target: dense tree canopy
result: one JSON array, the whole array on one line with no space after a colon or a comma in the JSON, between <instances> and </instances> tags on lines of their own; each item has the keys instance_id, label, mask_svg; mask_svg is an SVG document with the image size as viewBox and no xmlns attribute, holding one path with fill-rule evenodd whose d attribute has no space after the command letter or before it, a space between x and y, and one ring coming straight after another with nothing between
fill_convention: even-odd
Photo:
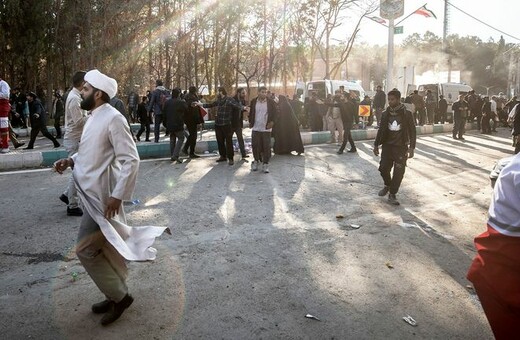
<instances>
[{"instance_id":1,"label":"dense tree canopy","mask_svg":"<svg viewBox=\"0 0 520 340\"><path fill-rule=\"evenodd\" d=\"M54 88L67 88L74 70L98 68L118 79L122 94L136 87L142 92L152 87L155 79L163 78L167 87L178 86L182 87L207 85L211 93L218 86L232 87L244 82L248 87L254 84L283 84L284 91L288 82L308 80L317 72L315 66L318 61L324 65L321 77L340 78L346 69L345 77L360 76L352 66L354 59L361 59L368 70L373 83L383 83L385 73L386 47L357 45L355 41L360 22L377 9L378 0L332 0L322 1L272 0L216 1L186 0L2 0L0 4L0 71L12 85L49 92ZM463 70L463 81L476 86L491 86L504 91L513 73L510 68L511 45L504 42L483 41L475 37L450 36L447 48L443 49L442 39L430 32L423 35L411 34L396 51L396 66L414 63L418 72L443 68L448 57L452 60L453 68Z\"/></svg>"}]
</instances>

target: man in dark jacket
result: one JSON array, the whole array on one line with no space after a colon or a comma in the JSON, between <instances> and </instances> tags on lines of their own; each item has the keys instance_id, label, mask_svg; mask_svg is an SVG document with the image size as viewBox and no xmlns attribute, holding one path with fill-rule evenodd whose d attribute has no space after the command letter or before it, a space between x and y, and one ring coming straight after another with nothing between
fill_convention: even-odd
<instances>
[{"instance_id":1,"label":"man in dark jacket","mask_svg":"<svg viewBox=\"0 0 520 340\"><path fill-rule=\"evenodd\" d=\"M195 154L195 150L197 138L197 125L203 123L203 121L200 114L200 110L198 106L192 106L192 104L199 101L199 98L197 94L197 87L191 86L188 93L186 94L184 99L188 107L188 111L184 119L189 135L183 149L184 154L189 154L189 158L197 158L201 157Z\"/></svg>"},{"instance_id":2,"label":"man in dark jacket","mask_svg":"<svg viewBox=\"0 0 520 340\"><path fill-rule=\"evenodd\" d=\"M53 142L55 148L60 147L60 143L49 133L46 126L47 120L46 113L42 104L34 92L29 92L27 95L27 99L29 108L30 116L31 129L30 140L28 146L24 149L33 149L36 138L40 131L41 131L44 136L49 139Z\"/></svg>"},{"instance_id":3,"label":"man in dark jacket","mask_svg":"<svg viewBox=\"0 0 520 340\"><path fill-rule=\"evenodd\" d=\"M432 91L429 88L426 93L425 102L426 106L427 118L427 124L432 125L436 123L435 116L436 106L437 102L435 96Z\"/></svg>"},{"instance_id":4,"label":"man in dark jacket","mask_svg":"<svg viewBox=\"0 0 520 340\"><path fill-rule=\"evenodd\" d=\"M184 139L184 119L189 113L189 109L187 103L183 100L179 98L181 93L181 89L174 89L172 92L172 97L166 101L164 108L164 114L166 115L167 127L170 134L170 141L171 161L181 165L182 161L179 157L180 152Z\"/></svg>"},{"instance_id":5,"label":"man in dark jacket","mask_svg":"<svg viewBox=\"0 0 520 340\"><path fill-rule=\"evenodd\" d=\"M373 100L373 108L374 108L377 121L378 127L381 126L381 116L383 111L384 111L386 104L386 95L381 86L377 86L376 91L376 93Z\"/></svg>"},{"instance_id":6,"label":"man in dark jacket","mask_svg":"<svg viewBox=\"0 0 520 340\"><path fill-rule=\"evenodd\" d=\"M258 90L258 97L251 101L251 107L249 117L249 125L252 130L252 146L254 158L251 167L252 171L257 171L259 163L262 162L262 171L269 174L269 170L268 166L271 155L271 132L277 118L278 111L277 104L267 96L267 88L262 86Z\"/></svg>"},{"instance_id":7,"label":"man in dark jacket","mask_svg":"<svg viewBox=\"0 0 520 340\"><path fill-rule=\"evenodd\" d=\"M246 153L244 140L242 132L243 129L244 111L237 108L233 108L232 119L232 125L233 133L237 135L237 140L242 157L243 160L249 156ZM234 97L234 100L244 106L246 105L246 90L243 88L238 88Z\"/></svg>"},{"instance_id":8,"label":"man in dark jacket","mask_svg":"<svg viewBox=\"0 0 520 340\"><path fill-rule=\"evenodd\" d=\"M407 110L404 105L400 103L401 93L397 90L393 90L388 93L388 102L389 106L383 114L381 120L381 126L378 131L375 141L374 148L374 155L379 156L379 145L382 145L382 150L379 170L384 181L384 188L378 192L379 197L385 196L389 191L388 201L390 204L399 205L396 196L405 173L406 161L414 156L414 151L416 143L416 131L414 118L411 112ZM390 174L393 167L393 176Z\"/></svg>"},{"instance_id":9,"label":"man in dark jacket","mask_svg":"<svg viewBox=\"0 0 520 340\"><path fill-rule=\"evenodd\" d=\"M137 118L141 125L139 130L136 136L137 141L140 141L140 137L143 132L145 132L146 139L145 140L146 142L150 142L149 138L150 134L150 124L149 115L146 107L148 98L147 96L143 96L141 99L141 103L138 104L137 109Z\"/></svg>"},{"instance_id":10,"label":"man in dark jacket","mask_svg":"<svg viewBox=\"0 0 520 340\"><path fill-rule=\"evenodd\" d=\"M308 119L310 125L311 131L323 131L323 121L321 113L322 108L320 104L319 105L320 101L318 97L318 92L314 91L310 93L310 98L307 98L304 107L304 112Z\"/></svg>"},{"instance_id":11,"label":"man in dark jacket","mask_svg":"<svg viewBox=\"0 0 520 340\"><path fill-rule=\"evenodd\" d=\"M484 101L482 105L481 128L481 132L484 134L491 134L491 130L490 119L491 119L493 115L491 109L491 103L488 96L484 96Z\"/></svg>"},{"instance_id":12,"label":"man in dark jacket","mask_svg":"<svg viewBox=\"0 0 520 340\"><path fill-rule=\"evenodd\" d=\"M357 152L357 150L352 137L351 131L354 120L356 107L355 102L349 98L347 101L343 92L340 96L340 103L341 117L342 119L344 132L342 145L341 146L337 153L342 155L348 141L351 147L348 153L353 153ZM346 95L350 96L348 93Z\"/></svg>"},{"instance_id":13,"label":"man in dark jacket","mask_svg":"<svg viewBox=\"0 0 520 340\"><path fill-rule=\"evenodd\" d=\"M421 126L425 124L426 120L426 115L424 98L419 94L418 90L414 90L412 95L411 96L411 100L414 105L415 109L414 116L416 121L418 121L418 125L420 125Z\"/></svg>"},{"instance_id":14,"label":"man in dark jacket","mask_svg":"<svg viewBox=\"0 0 520 340\"><path fill-rule=\"evenodd\" d=\"M465 126L469 111L469 107L468 103L464 100L464 96L459 94L458 100L452 104L454 121L452 134L454 139L464 140L463 135L465 132Z\"/></svg>"},{"instance_id":15,"label":"man in dark jacket","mask_svg":"<svg viewBox=\"0 0 520 340\"><path fill-rule=\"evenodd\" d=\"M164 117L162 114L163 106L166 101L170 96L169 92L163 85L162 80L158 79L156 82L156 88L151 94L148 110L149 113L153 112L154 120L154 142L159 143L160 125L162 121L163 123Z\"/></svg>"},{"instance_id":16,"label":"man in dark jacket","mask_svg":"<svg viewBox=\"0 0 520 340\"><path fill-rule=\"evenodd\" d=\"M64 115L64 103L62 99L62 97L58 91L57 89L54 94L55 98L53 105L54 115L54 125L56 132L56 138L58 139L62 138L61 121L61 120Z\"/></svg>"},{"instance_id":17,"label":"man in dark jacket","mask_svg":"<svg viewBox=\"0 0 520 340\"><path fill-rule=\"evenodd\" d=\"M438 104L438 121L439 121L442 123L440 124L444 124L447 118L447 114L448 104L446 100L443 95L440 95L439 98L440 98Z\"/></svg>"}]
</instances>

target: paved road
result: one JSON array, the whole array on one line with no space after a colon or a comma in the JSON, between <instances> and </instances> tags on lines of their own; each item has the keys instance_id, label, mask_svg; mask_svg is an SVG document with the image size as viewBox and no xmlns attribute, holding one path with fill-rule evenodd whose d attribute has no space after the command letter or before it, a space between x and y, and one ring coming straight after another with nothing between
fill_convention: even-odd
<instances>
[{"instance_id":1,"label":"paved road","mask_svg":"<svg viewBox=\"0 0 520 340\"><path fill-rule=\"evenodd\" d=\"M0 333L5 339L191 339L195 338L250 339L491 339L492 335L479 302L464 276L474 254L472 238L485 229L486 213L491 193L487 176L496 160L511 154L507 129L494 136L470 134L465 142L454 141L447 134L420 136L415 159L410 161L399 197L403 205L394 208L376 195L381 186L376 157L371 154L371 142L358 142L358 154L335 155L336 146L324 145L308 147L304 156L274 156L270 174L250 173L248 163L216 164L215 157L207 157L176 166L165 160L142 161L135 195L142 203L126 206L130 225L169 225L174 236L163 236L155 243L160 255L154 263L130 263L129 287L136 301L119 321L105 329L99 325L99 316L90 313L90 305L103 299L73 253L79 218L66 217L65 208L57 198L68 178L46 170L0 174L1 205L0 250ZM414 328L402 320L405 315L411 315L419 324ZM307 313L317 316L321 321L304 318Z\"/></svg>"}]
</instances>

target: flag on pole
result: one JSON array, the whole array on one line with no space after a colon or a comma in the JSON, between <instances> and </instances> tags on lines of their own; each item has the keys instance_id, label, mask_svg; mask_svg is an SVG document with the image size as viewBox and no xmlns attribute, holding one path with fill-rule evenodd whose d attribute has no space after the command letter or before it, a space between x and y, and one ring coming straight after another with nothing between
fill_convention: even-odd
<instances>
[{"instance_id":1,"label":"flag on pole","mask_svg":"<svg viewBox=\"0 0 520 340\"><path fill-rule=\"evenodd\" d=\"M387 23L385 19L375 16L370 17L368 18L378 23L383 25L387 25Z\"/></svg>"},{"instance_id":2,"label":"flag on pole","mask_svg":"<svg viewBox=\"0 0 520 340\"><path fill-rule=\"evenodd\" d=\"M418 14L423 16L427 18L432 17L436 19L438 19L437 18L433 11L430 10L426 8L426 5L423 6L415 11L414 14Z\"/></svg>"}]
</instances>

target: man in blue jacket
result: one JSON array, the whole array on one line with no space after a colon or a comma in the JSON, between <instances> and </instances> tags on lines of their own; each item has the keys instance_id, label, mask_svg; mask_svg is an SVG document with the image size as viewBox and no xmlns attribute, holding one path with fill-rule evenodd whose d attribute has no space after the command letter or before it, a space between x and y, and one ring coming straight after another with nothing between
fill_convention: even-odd
<instances>
[{"instance_id":1,"label":"man in blue jacket","mask_svg":"<svg viewBox=\"0 0 520 340\"><path fill-rule=\"evenodd\" d=\"M167 99L169 99L170 95L169 91L163 86L162 80L158 79L156 82L156 89L152 92L148 109L148 113L153 112L154 118L154 142L157 143L159 142L160 126L161 122L165 119L162 113L163 107Z\"/></svg>"}]
</instances>

